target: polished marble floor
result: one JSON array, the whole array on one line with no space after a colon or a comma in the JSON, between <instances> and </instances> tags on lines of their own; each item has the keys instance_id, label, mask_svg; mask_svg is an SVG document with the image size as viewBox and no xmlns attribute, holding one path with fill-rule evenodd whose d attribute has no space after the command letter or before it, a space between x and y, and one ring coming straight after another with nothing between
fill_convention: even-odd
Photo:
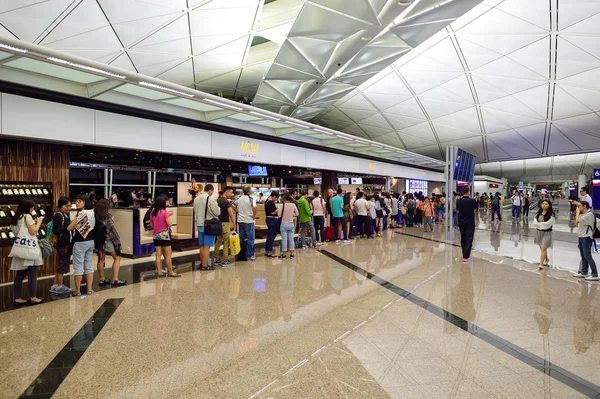
<instances>
[{"instance_id":1,"label":"polished marble floor","mask_svg":"<svg viewBox=\"0 0 600 399\"><path fill-rule=\"evenodd\" d=\"M420 229L387 230L381 239L356 241L349 245L329 244L322 251L300 250L293 261L263 258L210 272L197 271L189 260L181 258L181 279L150 279L151 264L139 264L136 284L99 291L88 297L70 298L0 313L0 397L113 398L566 398L600 396L600 346L595 343L600 328L598 284L573 280L564 263L538 273L537 265L504 250L515 244L510 237L511 222L505 215L498 253L489 242L488 224L483 222L476 234L476 252L472 263L462 264L458 247L441 243L441 231L425 236ZM577 248L566 239L564 250L564 260L576 260ZM525 256L536 256L533 240L525 249ZM520 246L530 239L521 234Z\"/></svg>"}]
</instances>

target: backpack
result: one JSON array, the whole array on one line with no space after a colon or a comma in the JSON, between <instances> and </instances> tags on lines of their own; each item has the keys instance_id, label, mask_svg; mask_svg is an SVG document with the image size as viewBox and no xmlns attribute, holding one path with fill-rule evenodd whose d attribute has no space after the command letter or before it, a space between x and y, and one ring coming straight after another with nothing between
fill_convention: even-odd
<instances>
[{"instance_id":1,"label":"backpack","mask_svg":"<svg viewBox=\"0 0 600 399\"><path fill-rule=\"evenodd\" d=\"M414 210L415 206L413 201L411 200L409 200L407 206L408 210Z\"/></svg>"},{"instance_id":2,"label":"backpack","mask_svg":"<svg viewBox=\"0 0 600 399\"><path fill-rule=\"evenodd\" d=\"M491 204L494 206L498 205L498 198L497 196L493 196L491 199Z\"/></svg>"},{"instance_id":3,"label":"backpack","mask_svg":"<svg viewBox=\"0 0 600 399\"><path fill-rule=\"evenodd\" d=\"M146 212L143 219L143 226L145 231L151 231L154 229L153 228L150 217L151 217L151 212L153 211L153 207L150 207Z\"/></svg>"},{"instance_id":4,"label":"backpack","mask_svg":"<svg viewBox=\"0 0 600 399\"><path fill-rule=\"evenodd\" d=\"M56 236L53 232L53 220L52 220L47 224L46 228L47 230L46 234L45 239L52 244L55 245L58 243L59 237ZM62 222L64 225L64 215L60 212L56 212L55 215L60 214L62 218Z\"/></svg>"},{"instance_id":5,"label":"backpack","mask_svg":"<svg viewBox=\"0 0 600 399\"><path fill-rule=\"evenodd\" d=\"M597 239L600 238L600 231L597 226L597 219L595 215L594 216L594 224L593 231L592 235L593 239Z\"/></svg>"}]
</instances>

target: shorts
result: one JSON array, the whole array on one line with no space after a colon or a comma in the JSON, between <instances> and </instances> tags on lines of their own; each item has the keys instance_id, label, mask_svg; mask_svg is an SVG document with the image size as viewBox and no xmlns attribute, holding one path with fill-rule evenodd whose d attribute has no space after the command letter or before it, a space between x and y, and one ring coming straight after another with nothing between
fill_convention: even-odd
<instances>
[{"instance_id":1,"label":"shorts","mask_svg":"<svg viewBox=\"0 0 600 399\"><path fill-rule=\"evenodd\" d=\"M112 241L106 241L103 250L107 253L111 253L115 252L115 247Z\"/></svg>"},{"instance_id":2,"label":"shorts","mask_svg":"<svg viewBox=\"0 0 600 399\"><path fill-rule=\"evenodd\" d=\"M70 260L71 256L69 252L64 248L60 248L58 249L57 250L57 264L56 273L59 274L68 274L70 271Z\"/></svg>"},{"instance_id":3,"label":"shorts","mask_svg":"<svg viewBox=\"0 0 600 399\"><path fill-rule=\"evenodd\" d=\"M205 236L204 233L204 227L202 226L203 227L198 227L198 242L200 246L214 246L216 241L216 236Z\"/></svg>"},{"instance_id":4,"label":"shorts","mask_svg":"<svg viewBox=\"0 0 600 399\"><path fill-rule=\"evenodd\" d=\"M345 222L347 222L351 220L350 215L350 213L346 211L345 212L344 210L343 215Z\"/></svg>"},{"instance_id":5,"label":"shorts","mask_svg":"<svg viewBox=\"0 0 600 399\"><path fill-rule=\"evenodd\" d=\"M154 233L154 237L153 242L155 247L166 247L171 246L172 243L171 238L171 233L170 229L166 229L164 230L159 232L155 234Z\"/></svg>"},{"instance_id":6,"label":"shorts","mask_svg":"<svg viewBox=\"0 0 600 399\"><path fill-rule=\"evenodd\" d=\"M384 214L383 216L383 210L376 210L376 214L377 218L383 218Z\"/></svg>"},{"instance_id":7,"label":"shorts","mask_svg":"<svg viewBox=\"0 0 600 399\"><path fill-rule=\"evenodd\" d=\"M75 242L73 245L73 259L74 275L79 276L85 274L93 274L94 270L92 262L92 256L95 244L93 240L87 240L89 241Z\"/></svg>"}]
</instances>

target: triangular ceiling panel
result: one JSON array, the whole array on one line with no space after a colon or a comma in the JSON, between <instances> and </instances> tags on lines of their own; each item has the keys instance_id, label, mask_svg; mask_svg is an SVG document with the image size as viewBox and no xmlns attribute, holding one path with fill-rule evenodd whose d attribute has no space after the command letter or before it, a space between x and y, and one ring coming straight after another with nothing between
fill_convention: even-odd
<instances>
[{"instance_id":1,"label":"triangular ceiling panel","mask_svg":"<svg viewBox=\"0 0 600 399\"><path fill-rule=\"evenodd\" d=\"M559 37L558 40L557 46L559 50L557 54L557 79L561 79L584 72L600 67L600 60L574 45L568 41Z\"/></svg>"},{"instance_id":2,"label":"triangular ceiling panel","mask_svg":"<svg viewBox=\"0 0 600 399\"><path fill-rule=\"evenodd\" d=\"M561 0L560 5L561 8L570 11L561 14L559 22L559 30L563 30L584 20L596 14L600 13L600 2L593 0Z\"/></svg>"},{"instance_id":3,"label":"triangular ceiling panel","mask_svg":"<svg viewBox=\"0 0 600 399\"><path fill-rule=\"evenodd\" d=\"M512 128L517 128L530 125L539 124L541 120L538 118L536 119L521 115L509 113L501 111L494 109L486 108L489 113L496 118L501 120Z\"/></svg>"},{"instance_id":4,"label":"triangular ceiling panel","mask_svg":"<svg viewBox=\"0 0 600 399\"><path fill-rule=\"evenodd\" d=\"M380 23L374 10L368 0L353 0L351 7L350 8L347 0L311 0L315 3L331 9L341 14L347 14L353 16L353 17L370 23L376 26L381 24Z\"/></svg>"},{"instance_id":5,"label":"triangular ceiling panel","mask_svg":"<svg viewBox=\"0 0 600 399\"><path fill-rule=\"evenodd\" d=\"M543 153L544 139L545 139L546 123L540 123L542 124L533 125L517 128L515 130L522 138L525 141L533 147L538 153Z\"/></svg>"},{"instance_id":6,"label":"triangular ceiling panel","mask_svg":"<svg viewBox=\"0 0 600 399\"><path fill-rule=\"evenodd\" d=\"M469 138L477 136L481 137L480 134L454 127L435 122L434 120L433 124L437 135L440 142L445 143L445 142L456 141L456 140Z\"/></svg>"},{"instance_id":7,"label":"triangular ceiling panel","mask_svg":"<svg viewBox=\"0 0 600 399\"><path fill-rule=\"evenodd\" d=\"M552 126L550 132L550 136L548 150L548 155L563 154L569 152L577 151L581 151L581 148L579 147L570 139L556 126Z\"/></svg>"},{"instance_id":8,"label":"triangular ceiling panel","mask_svg":"<svg viewBox=\"0 0 600 399\"><path fill-rule=\"evenodd\" d=\"M388 114L400 115L413 118L417 118L426 119L420 106L414 98L411 98L385 110L385 113Z\"/></svg>"},{"instance_id":9,"label":"triangular ceiling panel","mask_svg":"<svg viewBox=\"0 0 600 399\"><path fill-rule=\"evenodd\" d=\"M588 34L591 32L597 33L600 25L600 14L596 14L590 16L587 18L562 30L562 33L575 34Z\"/></svg>"},{"instance_id":10,"label":"triangular ceiling panel","mask_svg":"<svg viewBox=\"0 0 600 399\"><path fill-rule=\"evenodd\" d=\"M130 59L126 53L124 53L120 55L120 56L110 63L110 65L132 71L136 70L133 64Z\"/></svg>"},{"instance_id":11,"label":"triangular ceiling panel","mask_svg":"<svg viewBox=\"0 0 600 399\"><path fill-rule=\"evenodd\" d=\"M538 87L513 94L513 96L528 108L524 114L525 115L530 115L528 110L533 110L536 114L531 116L536 116L543 119L547 118L548 102L548 96L549 84L545 84ZM494 103L489 103L490 106ZM524 108L520 109L524 111Z\"/></svg>"},{"instance_id":12,"label":"triangular ceiling panel","mask_svg":"<svg viewBox=\"0 0 600 399\"><path fill-rule=\"evenodd\" d=\"M368 93L373 93L388 94L395 95L393 94L406 95L411 95L410 91L395 72L392 72L365 88L364 91Z\"/></svg>"},{"instance_id":13,"label":"triangular ceiling panel","mask_svg":"<svg viewBox=\"0 0 600 399\"><path fill-rule=\"evenodd\" d=\"M423 104L426 111L431 119L436 119L443 116L469 108L469 107L473 105L461 103L455 103L441 100L425 98L421 98L420 101Z\"/></svg>"},{"instance_id":14,"label":"triangular ceiling panel","mask_svg":"<svg viewBox=\"0 0 600 399\"><path fill-rule=\"evenodd\" d=\"M96 1L82 1L44 38L41 44L53 44L57 41L73 37L105 27L111 26L109 21ZM88 42L90 48L93 42Z\"/></svg>"},{"instance_id":15,"label":"triangular ceiling panel","mask_svg":"<svg viewBox=\"0 0 600 399\"><path fill-rule=\"evenodd\" d=\"M543 153L528 142L523 139L523 137L513 130L512 130L492 134L487 136L488 146L490 141L494 143L507 154L506 158L516 158L535 157L539 156ZM514 145L517 141L520 145Z\"/></svg>"},{"instance_id":16,"label":"triangular ceiling panel","mask_svg":"<svg viewBox=\"0 0 600 399\"><path fill-rule=\"evenodd\" d=\"M489 160L494 161L492 160L497 160L508 159L511 157L510 154L505 151L498 145L492 140L488 140L487 142L488 156Z\"/></svg>"},{"instance_id":17,"label":"triangular ceiling panel","mask_svg":"<svg viewBox=\"0 0 600 399\"><path fill-rule=\"evenodd\" d=\"M502 131L510 129L510 126L500 120L491 114L483 108L481 110L484 126L487 133L493 133Z\"/></svg>"},{"instance_id":18,"label":"triangular ceiling panel","mask_svg":"<svg viewBox=\"0 0 600 399\"><path fill-rule=\"evenodd\" d=\"M511 59L507 57L503 57L499 59L491 62L477 69L475 73L483 75L504 77L511 78L516 78L534 80L543 80L544 77Z\"/></svg>"},{"instance_id":19,"label":"triangular ceiling panel","mask_svg":"<svg viewBox=\"0 0 600 399\"><path fill-rule=\"evenodd\" d=\"M561 35L559 38L568 42L598 59L600 59L600 37L596 36L570 35Z\"/></svg>"},{"instance_id":20,"label":"triangular ceiling panel","mask_svg":"<svg viewBox=\"0 0 600 399\"><path fill-rule=\"evenodd\" d=\"M565 84L582 87L589 89L593 89L600 92L600 67L592 70L568 77L560 80L560 83Z\"/></svg>"},{"instance_id":21,"label":"triangular ceiling panel","mask_svg":"<svg viewBox=\"0 0 600 399\"><path fill-rule=\"evenodd\" d=\"M509 13L503 12L496 8L489 11L459 30L459 35L483 34L496 35L514 35L541 34L548 30L526 21ZM509 0L512 2L522 4L520 1Z\"/></svg>"},{"instance_id":22,"label":"triangular ceiling panel","mask_svg":"<svg viewBox=\"0 0 600 399\"><path fill-rule=\"evenodd\" d=\"M368 128L375 127L385 129L389 132L392 129L390 125L382 115L378 113L368 118L361 121L361 126L367 126Z\"/></svg>"},{"instance_id":23,"label":"triangular ceiling panel","mask_svg":"<svg viewBox=\"0 0 600 399\"><path fill-rule=\"evenodd\" d=\"M148 35L161 26L178 15L178 14L173 14L163 15L141 19L115 24L112 25L115 31L124 45L128 46Z\"/></svg>"},{"instance_id":24,"label":"triangular ceiling panel","mask_svg":"<svg viewBox=\"0 0 600 399\"><path fill-rule=\"evenodd\" d=\"M550 67L550 39L548 37L537 41L525 47L507 55L508 57L529 69L530 70L535 72L545 79L549 79Z\"/></svg>"},{"instance_id":25,"label":"triangular ceiling panel","mask_svg":"<svg viewBox=\"0 0 600 399\"><path fill-rule=\"evenodd\" d=\"M437 140L429 122L424 122L422 123L405 128L399 131L399 135L400 134L402 138L404 135L408 135L416 137L419 137L434 142Z\"/></svg>"},{"instance_id":26,"label":"triangular ceiling panel","mask_svg":"<svg viewBox=\"0 0 600 399\"><path fill-rule=\"evenodd\" d=\"M411 126L422 124L425 119L424 116L421 118L416 118L397 115L386 113L386 117L393 127L397 130L405 129Z\"/></svg>"},{"instance_id":27,"label":"triangular ceiling panel","mask_svg":"<svg viewBox=\"0 0 600 399\"><path fill-rule=\"evenodd\" d=\"M47 45L47 47L66 52L85 50L90 49L92 43L99 43L94 48L108 53L121 51L123 48L113 30L109 25L104 27L60 40Z\"/></svg>"},{"instance_id":28,"label":"triangular ceiling panel","mask_svg":"<svg viewBox=\"0 0 600 399\"><path fill-rule=\"evenodd\" d=\"M188 86L194 84L193 65L191 59L182 63L162 74L157 77L183 86Z\"/></svg>"},{"instance_id":29,"label":"triangular ceiling panel","mask_svg":"<svg viewBox=\"0 0 600 399\"><path fill-rule=\"evenodd\" d=\"M303 56L307 60L321 72L324 71L331 56L339 44L333 41L322 40L305 37L294 37L289 39L289 40L293 45Z\"/></svg>"},{"instance_id":30,"label":"triangular ceiling panel","mask_svg":"<svg viewBox=\"0 0 600 399\"><path fill-rule=\"evenodd\" d=\"M576 98L571 95L568 90L565 90L568 86L561 87L560 85L556 85L554 99L553 119L557 120L590 113L593 111ZM592 92L596 95L592 97L599 107L600 104L599 95L598 92Z\"/></svg>"},{"instance_id":31,"label":"triangular ceiling panel","mask_svg":"<svg viewBox=\"0 0 600 399\"><path fill-rule=\"evenodd\" d=\"M369 117L378 113L378 111L374 110L368 110L348 109L340 108L341 111L354 121L357 122L361 121Z\"/></svg>"},{"instance_id":32,"label":"triangular ceiling panel","mask_svg":"<svg viewBox=\"0 0 600 399\"><path fill-rule=\"evenodd\" d=\"M364 92L364 94L378 109L385 110L410 98L413 96L407 95L395 95L391 94L369 93Z\"/></svg>"},{"instance_id":33,"label":"triangular ceiling panel","mask_svg":"<svg viewBox=\"0 0 600 399\"><path fill-rule=\"evenodd\" d=\"M569 93L572 97L576 99L583 104L592 111L596 112L600 111L600 94L598 91L585 89L583 88L566 85L558 83L557 87Z\"/></svg>"},{"instance_id":34,"label":"triangular ceiling panel","mask_svg":"<svg viewBox=\"0 0 600 399\"><path fill-rule=\"evenodd\" d=\"M475 106L467 109L447 115L443 117L434 120L434 123L441 124L457 128L477 134L481 134L481 130L479 122L479 118Z\"/></svg>"},{"instance_id":35,"label":"triangular ceiling panel","mask_svg":"<svg viewBox=\"0 0 600 399\"><path fill-rule=\"evenodd\" d=\"M35 42L39 37L57 18L64 17L66 11L72 3L72 0L55 0L54 2L46 1L23 7L19 5L10 11L0 14L0 24L18 38L24 40L31 42ZM3 1L2 4L15 4L11 1Z\"/></svg>"},{"instance_id":36,"label":"triangular ceiling panel","mask_svg":"<svg viewBox=\"0 0 600 399\"><path fill-rule=\"evenodd\" d=\"M541 28L546 30L550 30L550 3L545 0L529 0L525 2L517 0L508 0L499 4L497 8L511 15L521 19Z\"/></svg>"},{"instance_id":37,"label":"triangular ceiling panel","mask_svg":"<svg viewBox=\"0 0 600 399\"><path fill-rule=\"evenodd\" d=\"M135 46L148 46L154 44L168 42L173 40L184 39L190 40L190 33L187 15L184 14L170 23L161 29L147 37Z\"/></svg>"},{"instance_id":38,"label":"triangular ceiling panel","mask_svg":"<svg viewBox=\"0 0 600 399\"><path fill-rule=\"evenodd\" d=\"M583 115L562 119L554 123L560 126L564 126L581 131L587 132L600 135L600 116L594 113Z\"/></svg>"},{"instance_id":39,"label":"triangular ceiling panel","mask_svg":"<svg viewBox=\"0 0 600 399\"><path fill-rule=\"evenodd\" d=\"M461 50L465 58L466 63L470 70L473 70L478 68L503 56L501 53L490 50L479 45L463 39L459 37L458 41Z\"/></svg>"}]
</instances>

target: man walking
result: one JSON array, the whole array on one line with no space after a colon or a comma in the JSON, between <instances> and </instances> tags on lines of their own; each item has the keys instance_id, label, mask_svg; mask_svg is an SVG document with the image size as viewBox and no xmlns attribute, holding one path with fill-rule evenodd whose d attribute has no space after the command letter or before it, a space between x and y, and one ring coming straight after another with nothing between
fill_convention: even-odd
<instances>
[{"instance_id":1,"label":"man walking","mask_svg":"<svg viewBox=\"0 0 600 399\"><path fill-rule=\"evenodd\" d=\"M499 221L502 222L501 209L501 202L499 193L497 191L490 199L492 207L492 223L495 219L495 216L497 213Z\"/></svg>"},{"instance_id":2,"label":"man walking","mask_svg":"<svg viewBox=\"0 0 600 399\"><path fill-rule=\"evenodd\" d=\"M461 245L463 257L463 262L467 262L471 261L471 252L475 229L475 218L478 206L476 200L469 197L470 191L468 187L464 187L462 191L462 197L456 201L457 205L459 227L461 235Z\"/></svg>"},{"instance_id":3,"label":"man walking","mask_svg":"<svg viewBox=\"0 0 600 399\"><path fill-rule=\"evenodd\" d=\"M298 201L298 205L299 213L298 220L300 227L300 240L299 244L296 248L303 248L305 243L305 238L307 230L311 236L311 243L308 247L315 247L316 241L315 228L312 219L312 213L311 208L308 201L308 192L303 190L301 197Z\"/></svg>"},{"instance_id":4,"label":"man walking","mask_svg":"<svg viewBox=\"0 0 600 399\"><path fill-rule=\"evenodd\" d=\"M242 243L247 239L248 241L246 254L248 261L253 261L256 259L254 255L255 231L255 225L256 207L253 199L251 196L251 186L245 184L242 188L243 194L233 205L235 206L238 212L238 222L240 241Z\"/></svg>"},{"instance_id":5,"label":"man walking","mask_svg":"<svg viewBox=\"0 0 600 399\"><path fill-rule=\"evenodd\" d=\"M233 187L227 186L217 201L220 211L219 219L222 224L222 234L217 237L214 249L214 255L216 259L214 264L217 266L228 267L234 264L228 260L229 252L229 241L230 233L237 230L235 213L230 202L230 201L233 196ZM222 258L218 259L221 244L223 245Z\"/></svg>"},{"instance_id":6,"label":"man walking","mask_svg":"<svg viewBox=\"0 0 600 399\"><path fill-rule=\"evenodd\" d=\"M521 214L521 209L522 203L521 199L520 194L517 190L511 198L512 202L512 217L517 219L520 218Z\"/></svg>"}]
</instances>

